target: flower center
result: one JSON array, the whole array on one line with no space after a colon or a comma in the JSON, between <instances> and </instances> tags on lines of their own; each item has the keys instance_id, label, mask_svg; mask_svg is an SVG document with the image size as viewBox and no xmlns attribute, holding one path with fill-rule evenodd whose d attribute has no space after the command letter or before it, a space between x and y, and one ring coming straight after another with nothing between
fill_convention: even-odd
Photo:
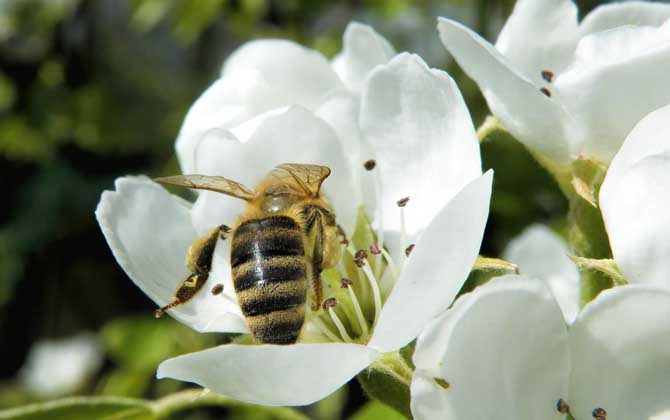
<instances>
[{"instance_id":1,"label":"flower center","mask_svg":"<svg viewBox=\"0 0 670 420\"><path fill-rule=\"evenodd\" d=\"M400 220L400 239L403 247L408 246L397 258L401 260L396 262L384 245L382 205L378 205L376 214L379 224L374 230L365 212L361 208L354 231L349 237L340 227L338 231L340 236L341 257L337 267L323 271L325 301L319 311L308 315L307 322L308 326L314 334L306 334L302 341L331 341L364 344L368 342L380 316L383 304L400 274L404 261L410 253L414 245L407 246L407 237L405 225L405 208L410 200L408 196L397 201L398 213ZM377 171L374 171L375 196L378 203L381 203L381 182ZM371 172L376 166L373 160L365 161L364 167Z\"/></svg>"}]
</instances>

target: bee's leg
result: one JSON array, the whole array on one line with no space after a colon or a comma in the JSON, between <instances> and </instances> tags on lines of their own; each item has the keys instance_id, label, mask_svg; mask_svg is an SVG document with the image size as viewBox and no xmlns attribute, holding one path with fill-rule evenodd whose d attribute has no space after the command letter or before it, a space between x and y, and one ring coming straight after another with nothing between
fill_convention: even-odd
<instances>
[{"instance_id":1,"label":"bee's leg","mask_svg":"<svg viewBox=\"0 0 670 420\"><path fill-rule=\"evenodd\" d=\"M314 294L314 299L312 303L312 311L318 311L321 306L323 299L323 290L320 275L323 268L323 228L320 212L314 212L314 218L316 219L312 225L313 238L312 263L312 287Z\"/></svg>"},{"instance_id":2,"label":"bee's leg","mask_svg":"<svg viewBox=\"0 0 670 420\"><path fill-rule=\"evenodd\" d=\"M194 297L207 281L212 264L215 249L218 239L225 239L230 230L227 226L221 225L213 230L205 236L197 239L191 245L187 253L187 266L191 273L179 286L172 301L166 305L156 310L155 315L158 319L168 311L168 310L185 303Z\"/></svg>"}]
</instances>

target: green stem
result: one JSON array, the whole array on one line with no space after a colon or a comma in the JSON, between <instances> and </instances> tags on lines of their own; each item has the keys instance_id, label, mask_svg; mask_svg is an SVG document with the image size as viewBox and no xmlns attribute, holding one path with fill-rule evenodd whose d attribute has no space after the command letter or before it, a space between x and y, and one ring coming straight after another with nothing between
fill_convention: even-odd
<instances>
[{"instance_id":1,"label":"green stem","mask_svg":"<svg viewBox=\"0 0 670 420\"><path fill-rule=\"evenodd\" d=\"M377 400L393 408L410 419L411 418L410 405L410 388L413 372L413 370L399 352L385 353L383 358L372 364L369 368L362 372L357 377L359 382L368 396L373 399Z\"/></svg>"},{"instance_id":2,"label":"green stem","mask_svg":"<svg viewBox=\"0 0 670 420\"><path fill-rule=\"evenodd\" d=\"M150 408L156 419L162 419L167 418L173 414L188 409L203 407L225 407L229 408L238 407L244 407L249 405L212 392L208 392L202 389L189 389L172 394L150 403ZM261 410L274 413L276 419L295 420L308 420L308 417L291 408L275 407L257 407Z\"/></svg>"}]
</instances>

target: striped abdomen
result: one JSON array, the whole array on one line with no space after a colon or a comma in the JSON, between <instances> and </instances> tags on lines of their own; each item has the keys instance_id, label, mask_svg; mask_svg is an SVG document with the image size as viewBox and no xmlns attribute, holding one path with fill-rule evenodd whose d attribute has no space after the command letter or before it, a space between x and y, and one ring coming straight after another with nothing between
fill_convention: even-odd
<instances>
[{"instance_id":1,"label":"striped abdomen","mask_svg":"<svg viewBox=\"0 0 670 420\"><path fill-rule=\"evenodd\" d=\"M286 216L272 216L243 222L235 231L232 239L231 254L232 277L238 301L251 331L256 338L264 343L281 344L290 344L296 341L304 321L307 290L306 267L303 239L299 224L293 219Z\"/></svg>"}]
</instances>

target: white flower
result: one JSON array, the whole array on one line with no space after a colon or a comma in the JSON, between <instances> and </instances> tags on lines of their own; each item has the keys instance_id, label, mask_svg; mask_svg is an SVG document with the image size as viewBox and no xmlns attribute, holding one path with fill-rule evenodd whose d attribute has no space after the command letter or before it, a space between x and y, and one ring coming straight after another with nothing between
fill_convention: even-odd
<instances>
[{"instance_id":1,"label":"white flower","mask_svg":"<svg viewBox=\"0 0 670 420\"><path fill-rule=\"evenodd\" d=\"M22 386L30 392L43 397L53 397L63 395L77 391L84 383L101 365L103 357L102 351L94 336L84 333L62 339L46 339L36 342L30 349L26 362L19 372L18 377Z\"/></svg>"},{"instance_id":2,"label":"white flower","mask_svg":"<svg viewBox=\"0 0 670 420\"><path fill-rule=\"evenodd\" d=\"M494 280L457 300L453 307L429 325L419 337L414 355L416 370L412 385L412 413L417 420L441 418L486 419L562 419L566 416L557 410L564 402L576 420L590 419L595 409L605 410L610 419L647 419L667 413L670 407L667 391L670 387L668 364L670 356L670 291L648 286L623 286L604 291L582 311L574 324L568 329L554 297L543 282L516 276L505 276Z\"/></svg>"},{"instance_id":3,"label":"white flower","mask_svg":"<svg viewBox=\"0 0 670 420\"><path fill-rule=\"evenodd\" d=\"M568 248L562 239L546 226L540 225L532 225L526 229L517 237L510 241L503 254L503 259L516 264L520 273L525 276L541 280L548 285L560 306L566 321L570 324L575 320L579 311L580 299L580 275L577 266L570 260Z\"/></svg>"},{"instance_id":4,"label":"white flower","mask_svg":"<svg viewBox=\"0 0 670 420\"><path fill-rule=\"evenodd\" d=\"M394 252L383 254L390 267L383 274L366 263L356 271L355 284L345 289L340 288L341 267L321 277L334 277L338 285L326 289L326 297L338 294L337 306L308 319L298 344L286 346L262 345L226 345L170 359L159 365L158 376L190 381L243 401L269 405L302 405L322 399L387 352L394 352L414 339L428 321L448 307L466 278L477 256L488 212L492 173L482 175L477 139L466 108L453 80L446 73L428 68L419 57L403 53L387 60L390 46L368 27L353 25L345 33L343 52L335 60L336 73L318 53L284 41L255 41L240 48L224 65L224 76L197 101L187 116L176 147L184 171L229 177L252 187L275 165L287 162L322 164L333 169L322 190L350 238L358 209L365 204L379 239ZM145 178L122 178L116 181L116 192L104 192L95 215L116 258L132 280L161 307L170 301L177 284L188 275L182 261L190 241L216 225L233 223L242 210L241 202L209 192L200 193L193 207ZM228 258L228 242L218 242L211 277L195 299L168 312L187 325L204 332L247 332L246 326L235 297ZM225 286L218 297L208 292L217 282ZM409 195L411 201L401 210L395 201ZM376 163L374 170L364 171L363 163L372 158ZM417 245L408 259L403 251L411 242ZM241 95L224 95L229 88ZM355 253L350 246L343 253Z\"/></svg>"},{"instance_id":5,"label":"white flower","mask_svg":"<svg viewBox=\"0 0 670 420\"><path fill-rule=\"evenodd\" d=\"M670 106L666 106L651 113L639 122L630 133L618 153L613 160L600 190L599 201L614 257L626 280L633 283L648 283L662 286L670 290L670 225L667 218L670 213L670 146L669 138Z\"/></svg>"},{"instance_id":6,"label":"white flower","mask_svg":"<svg viewBox=\"0 0 670 420\"><path fill-rule=\"evenodd\" d=\"M635 123L652 110L667 103L670 92L670 83L660 83L670 72L670 22L670 5L647 2L612 3L598 7L578 24L576 6L569 0L519 0L494 46L469 29L452 20L440 18L438 26L442 42L469 76L477 82L485 96L491 110L514 136L531 149L559 164L566 164L582 155L608 164Z\"/></svg>"}]
</instances>

